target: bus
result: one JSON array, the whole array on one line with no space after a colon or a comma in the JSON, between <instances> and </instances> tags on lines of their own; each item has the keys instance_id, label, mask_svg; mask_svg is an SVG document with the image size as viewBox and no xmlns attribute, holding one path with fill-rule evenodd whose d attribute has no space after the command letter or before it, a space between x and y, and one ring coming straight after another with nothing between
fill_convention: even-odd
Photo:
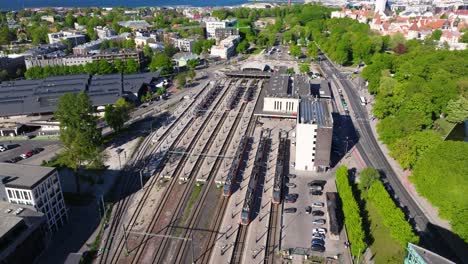
<instances>
[{"instance_id":1,"label":"bus","mask_svg":"<svg viewBox=\"0 0 468 264\"><path fill-rule=\"evenodd\" d=\"M367 104L366 99L366 98L361 96L360 98L361 102L361 106L362 104L363 106Z\"/></svg>"}]
</instances>

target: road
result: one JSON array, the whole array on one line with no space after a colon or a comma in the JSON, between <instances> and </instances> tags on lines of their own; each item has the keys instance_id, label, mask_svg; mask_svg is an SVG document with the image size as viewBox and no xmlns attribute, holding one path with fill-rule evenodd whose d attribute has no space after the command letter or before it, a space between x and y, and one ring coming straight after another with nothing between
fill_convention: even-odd
<instances>
[{"instance_id":1,"label":"road","mask_svg":"<svg viewBox=\"0 0 468 264\"><path fill-rule=\"evenodd\" d=\"M369 118L366 110L361 104L359 96L352 82L345 77L331 62L328 58L321 62L322 69L329 79L334 80L343 91L346 92L350 101L348 102L354 114L352 118L359 139L356 145L356 147L366 164L377 169L382 173L384 177L383 181L389 185L394 193L393 197L400 203L400 207L404 210L420 232L421 238L421 244L427 248L443 256L453 259L458 260L457 258L463 259L461 255L466 254L453 249L458 247L455 242L443 235L432 227L430 221L423 211L410 195L401 182L380 148L369 123ZM445 241L438 238L442 237Z\"/></svg>"}]
</instances>

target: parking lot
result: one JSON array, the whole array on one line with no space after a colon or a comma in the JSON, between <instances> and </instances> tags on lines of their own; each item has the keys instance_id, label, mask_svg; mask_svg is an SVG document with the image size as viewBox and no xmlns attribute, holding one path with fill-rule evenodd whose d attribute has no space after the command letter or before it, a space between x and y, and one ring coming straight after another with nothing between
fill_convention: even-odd
<instances>
[{"instance_id":1,"label":"parking lot","mask_svg":"<svg viewBox=\"0 0 468 264\"><path fill-rule=\"evenodd\" d=\"M51 159L60 148L58 140L17 140L12 141L0 141L0 145L8 146L10 147L7 151L0 152L0 162L4 162L10 160L36 148L44 148L41 152L37 153L26 159L20 160L16 163L24 164L37 165L41 165L42 161Z\"/></svg>"},{"instance_id":2,"label":"parking lot","mask_svg":"<svg viewBox=\"0 0 468 264\"><path fill-rule=\"evenodd\" d=\"M311 249L312 231L315 228L325 228L327 231L324 241L325 253L309 251L313 255L325 257L334 257L339 255L345 257L347 256L345 245L347 240L343 228L340 232L340 236L336 237L330 236L330 222L327 205L326 196L326 192L336 192L336 186L334 180L334 171L325 172L299 171L296 172L292 165L295 159L295 147L293 143L291 146L291 155L289 173L297 176L294 178L285 178L286 182L293 183L293 188L284 187L284 193L297 194L299 198L293 203L289 203L284 201L283 205L281 238L282 240L281 246L282 250L291 249ZM321 195L312 195L308 183L315 180L321 180L326 181ZM312 206L312 211L322 211L324 216L316 216L306 213L306 207ZM287 208L297 208L296 213L287 213L283 210ZM312 223L317 219L325 219L325 224L321 225ZM323 203L324 207L313 207L312 203Z\"/></svg>"}]
</instances>

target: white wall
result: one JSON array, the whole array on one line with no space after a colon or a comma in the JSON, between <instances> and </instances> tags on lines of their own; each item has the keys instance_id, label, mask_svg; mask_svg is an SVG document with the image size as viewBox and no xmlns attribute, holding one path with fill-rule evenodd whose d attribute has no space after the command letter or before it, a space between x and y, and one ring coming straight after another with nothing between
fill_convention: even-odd
<instances>
[{"instance_id":1,"label":"white wall","mask_svg":"<svg viewBox=\"0 0 468 264\"><path fill-rule=\"evenodd\" d=\"M273 112L290 113L297 113L298 106L299 104L299 100L295 98L289 98L269 97L265 97L264 100L264 104L263 111Z\"/></svg>"},{"instance_id":2,"label":"white wall","mask_svg":"<svg viewBox=\"0 0 468 264\"><path fill-rule=\"evenodd\" d=\"M318 125L314 124L302 124L298 123L296 126L296 158L295 169L303 171L307 170L312 171L310 170L315 170L314 165L315 155L316 139Z\"/></svg>"}]
</instances>

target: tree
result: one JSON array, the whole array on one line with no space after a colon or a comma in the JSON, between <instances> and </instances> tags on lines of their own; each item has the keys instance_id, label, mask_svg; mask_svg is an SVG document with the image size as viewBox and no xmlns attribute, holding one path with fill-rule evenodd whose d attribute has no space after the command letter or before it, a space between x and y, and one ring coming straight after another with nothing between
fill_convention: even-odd
<instances>
[{"instance_id":1,"label":"tree","mask_svg":"<svg viewBox=\"0 0 468 264\"><path fill-rule=\"evenodd\" d=\"M460 141L445 141L428 151L424 155L415 165L412 176L409 179L414 183L418 193L427 198L434 206L438 208L440 217L449 220L453 231L461 237L466 242L468 242L468 225L466 225L466 219L468 219L468 205L466 197L468 182L468 168L467 164L468 150L468 143Z\"/></svg>"},{"instance_id":2,"label":"tree","mask_svg":"<svg viewBox=\"0 0 468 264\"><path fill-rule=\"evenodd\" d=\"M187 61L187 66L191 69L195 69L199 64L199 60L197 59L191 59Z\"/></svg>"},{"instance_id":3,"label":"tree","mask_svg":"<svg viewBox=\"0 0 468 264\"><path fill-rule=\"evenodd\" d=\"M133 73L137 73L139 69L139 65L137 61L134 59L128 59L126 62L124 73L128 74Z\"/></svg>"},{"instance_id":4,"label":"tree","mask_svg":"<svg viewBox=\"0 0 468 264\"><path fill-rule=\"evenodd\" d=\"M77 94L71 93L66 93L59 98L57 109L54 115L60 123L60 139L64 147L64 151L61 160L62 164L72 169L74 172L77 190L78 194L80 191L80 187L78 171L83 164L102 163L102 155L100 151L101 141L101 131L97 127L97 118L94 114L93 106L88 94L81 92Z\"/></svg>"},{"instance_id":5,"label":"tree","mask_svg":"<svg viewBox=\"0 0 468 264\"><path fill-rule=\"evenodd\" d=\"M359 177L360 184L364 189L368 190L371 185L375 182L379 180L380 176L378 171L374 168L370 167L368 167L366 168L360 172Z\"/></svg>"},{"instance_id":6,"label":"tree","mask_svg":"<svg viewBox=\"0 0 468 264\"><path fill-rule=\"evenodd\" d=\"M290 55L297 58L298 57L302 54L301 49L299 46L292 44L294 45L290 45L289 50Z\"/></svg>"},{"instance_id":7,"label":"tree","mask_svg":"<svg viewBox=\"0 0 468 264\"><path fill-rule=\"evenodd\" d=\"M447 109L447 121L454 123L459 123L464 121L468 119L468 99L462 96L458 96L460 97L456 100L451 100L448 102Z\"/></svg>"},{"instance_id":8,"label":"tree","mask_svg":"<svg viewBox=\"0 0 468 264\"><path fill-rule=\"evenodd\" d=\"M181 73L176 76L176 80L179 87L180 88L185 87L186 83L186 79L187 77L185 73Z\"/></svg>"},{"instance_id":9,"label":"tree","mask_svg":"<svg viewBox=\"0 0 468 264\"><path fill-rule=\"evenodd\" d=\"M416 163L427 151L443 142L441 136L434 131L430 130L426 131L416 132L406 137L400 139L390 146L392 158L393 156L403 168L408 169L413 168Z\"/></svg>"},{"instance_id":10,"label":"tree","mask_svg":"<svg viewBox=\"0 0 468 264\"><path fill-rule=\"evenodd\" d=\"M433 32L431 36L431 39L438 41L439 41L442 35L442 31L439 29L438 29L434 31Z\"/></svg>"},{"instance_id":11,"label":"tree","mask_svg":"<svg viewBox=\"0 0 468 264\"><path fill-rule=\"evenodd\" d=\"M161 74L166 75L164 74L169 74L172 70L173 65L171 60L170 57L165 54L161 53L158 53L152 60L149 66L150 71L154 71L161 70Z\"/></svg>"},{"instance_id":12,"label":"tree","mask_svg":"<svg viewBox=\"0 0 468 264\"><path fill-rule=\"evenodd\" d=\"M348 236L351 246L351 252L353 256L357 256L361 254L367 247L365 241L364 242L365 235L362 224L362 219L360 213L360 209L356 200L353 194L351 185L349 181L348 174L348 170L346 166L340 166L336 172L336 185L340 198L342 202L342 207L344 215L344 219Z\"/></svg>"},{"instance_id":13,"label":"tree","mask_svg":"<svg viewBox=\"0 0 468 264\"><path fill-rule=\"evenodd\" d=\"M190 83L194 83L193 82L196 76L196 73L194 69L190 69L187 73L187 77L190 79Z\"/></svg>"},{"instance_id":14,"label":"tree","mask_svg":"<svg viewBox=\"0 0 468 264\"><path fill-rule=\"evenodd\" d=\"M306 63L302 64L300 64L299 69L301 73L309 73L310 71L310 65Z\"/></svg>"},{"instance_id":15,"label":"tree","mask_svg":"<svg viewBox=\"0 0 468 264\"><path fill-rule=\"evenodd\" d=\"M310 42L307 47L307 55L310 59L314 59L315 60L318 56L318 48L314 42Z\"/></svg>"},{"instance_id":16,"label":"tree","mask_svg":"<svg viewBox=\"0 0 468 264\"><path fill-rule=\"evenodd\" d=\"M239 53L244 53L248 50L249 46L249 42L245 39L239 43L236 48L236 52Z\"/></svg>"},{"instance_id":17,"label":"tree","mask_svg":"<svg viewBox=\"0 0 468 264\"><path fill-rule=\"evenodd\" d=\"M131 107L130 103L126 102L124 98L119 98L114 105L110 105L106 106L105 111L104 117L107 123L113 130L118 132L119 131L123 128L125 122L129 119L129 115Z\"/></svg>"},{"instance_id":18,"label":"tree","mask_svg":"<svg viewBox=\"0 0 468 264\"><path fill-rule=\"evenodd\" d=\"M145 57L150 58L154 57L153 56L153 51L149 45L147 43L143 48L143 52L145 56Z\"/></svg>"}]
</instances>

